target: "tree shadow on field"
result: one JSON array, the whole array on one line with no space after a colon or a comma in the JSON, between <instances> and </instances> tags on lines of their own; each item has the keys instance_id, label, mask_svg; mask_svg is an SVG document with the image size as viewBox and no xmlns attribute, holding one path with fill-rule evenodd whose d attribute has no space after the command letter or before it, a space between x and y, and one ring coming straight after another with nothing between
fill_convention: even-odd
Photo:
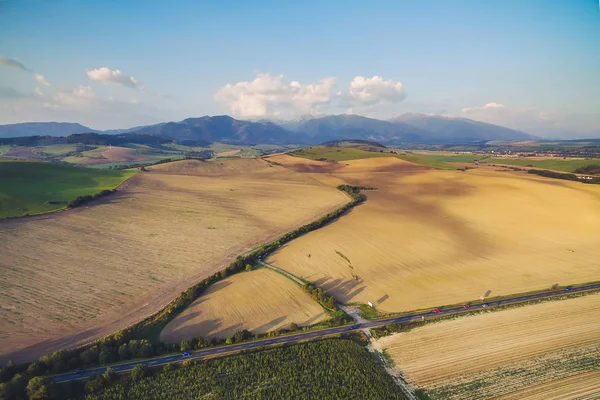
<instances>
[{"instance_id":1,"label":"tree shadow on field","mask_svg":"<svg viewBox=\"0 0 600 400\"><path fill-rule=\"evenodd\" d=\"M0 365L5 365L10 359L15 363L23 363L39 357L45 354L49 354L57 349L71 349L86 343L99 332L101 331L101 328L94 328L75 334L64 336L60 338L42 341L35 344L0 356Z\"/></svg>"},{"instance_id":2,"label":"tree shadow on field","mask_svg":"<svg viewBox=\"0 0 600 400\"><path fill-rule=\"evenodd\" d=\"M287 318L286 316L282 316L275 319L256 328L252 329L252 331L258 333L263 332L267 332L282 322Z\"/></svg>"},{"instance_id":3,"label":"tree shadow on field","mask_svg":"<svg viewBox=\"0 0 600 400\"><path fill-rule=\"evenodd\" d=\"M318 279L311 283L314 285L312 286L319 287L323 286L326 282L330 280L331 278L330 276L326 276Z\"/></svg>"},{"instance_id":4,"label":"tree shadow on field","mask_svg":"<svg viewBox=\"0 0 600 400\"><path fill-rule=\"evenodd\" d=\"M318 319L322 317L326 313L322 312L308 319L300 324L302 326L309 326L317 322Z\"/></svg>"},{"instance_id":5,"label":"tree shadow on field","mask_svg":"<svg viewBox=\"0 0 600 400\"><path fill-rule=\"evenodd\" d=\"M242 323L238 323L227 327L215 333L211 333L209 337L216 337L225 339L231 337L235 333L243 329L243 327L244 327Z\"/></svg>"},{"instance_id":6,"label":"tree shadow on field","mask_svg":"<svg viewBox=\"0 0 600 400\"><path fill-rule=\"evenodd\" d=\"M222 327L222 319L213 319L211 320L206 320L186 326L182 326L178 329L173 330L160 339L170 343L176 343L184 339L191 339L198 336L206 338L218 335L211 333Z\"/></svg>"},{"instance_id":7,"label":"tree shadow on field","mask_svg":"<svg viewBox=\"0 0 600 400\"><path fill-rule=\"evenodd\" d=\"M225 281L220 281L215 283L211 285L207 288L207 292L212 293L219 290L223 289L228 286L232 284L232 282L228 280L223 280ZM199 300L203 298L203 294L199 299L197 299L194 303Z\"/></svg>"},{"instance_id":8,"label":"tree shadow on field","mask_svg":"<svg viewBox=\"0 0 600 400\"><path fill-rule=\"evenodd\" d=\"M170 322L167 326L171 332L175 333L180 330L185 330L186 328L184 325L188 322L200 316L203 313L200 311L196 311L182 316L178 316Z\"/></svg>"},{"instance_id":9,"label":"tree shadow on field","mask_svg":"<svg viewBox=\"0 0 600 400\"><path fill-rule=\"evenodd\" d=\"M353 298L366 289L366 285L364 283L361 279L349 279L344 281L339 278L330 282L325 285L323 285L323 289L329 294L334 296L337 300L345 303L352 300Z\"/></svg>"},{"instance_id":10,"label":"tree shadow on field","mask_svg":"<svg viewBox=\"0 0 600 400\"><path fill-rule=\"evenodd\" d=\"M376 304L379 305L381 304L389 298L389 296L390 295L386 294L385 295L381 297L381 298L376 301Z\"/></svg>"}]
</instances>

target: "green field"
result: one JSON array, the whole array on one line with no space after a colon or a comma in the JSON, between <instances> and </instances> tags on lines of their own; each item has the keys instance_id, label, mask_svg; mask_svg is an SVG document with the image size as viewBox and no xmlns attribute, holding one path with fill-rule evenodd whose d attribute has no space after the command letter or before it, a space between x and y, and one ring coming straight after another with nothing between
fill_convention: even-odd
<instances>
[{"instance_id":1,"label":"green field","mask_svg":"<svg viewBox=\"0 0 600 400\"><path fill-rule=\"evenodd\" d=\"M288 155L322 161L333 161L337 162L360 159L386 157L395 157L410 162L439 169L457 169L457 167L435 159L418 154L406 153L399 151L395 154L390 152L390 150L383 150L383 152L375 152L352 148L326 147L313 147L293 151L288 153Z\"/></svg>"},{"instance_id":2,"label":"green field","mask_svg":"<svg viewBox=\"0 0 600 400\"><path fill-rule=\"evenodd\" d=\"M198 361L179 367L172 366L135 382L125 378L120 382L85 397L89 400L116 399L269 399L404 399L393 380L366 349L356 342L344 338L306 343L203 361Z\"/></svg>"},{"instance_id":3,"label":"green field","mask_svg":"<svg viewBox=\"0 0 600 400\"><path fill-rule=\"evenodd\" d=\"M68 201L84 195L92 195L106 189L113 189L127 179L135 174L136 170L130 170L112 171L73 167L61 164L38 162L16 161L0 161L0 218L16 217L37 214L66 208Z\"/></svg>"},{"instance_id":4,"label":"green field","mask_svg":"<svg viewBox=\"0 0 600 400\"><path fill-rule=\"evenodd\" d=\"M315 160L326 161L338 161L336 162L360 159L384 157L394 157L395 155L388 152L372 152L354 148L326 147L312 147L297 150L287 153L290 155Z\"/></svg>"},{"instance_id":5,"label":"green field","mask_svg":"<svg viewBox=\"0 0 600 400\"><path fill-rule=\"evenodd\" d=\"M484 159L488 157L484 155L478 154L452 154L442 153L438 154L426 153L415 152L414 155L431 161L438 162L446 163L450 162L463 163L470 163ZM411 154L410 151L406 153Z\"/></svg>"},{"instance_id":6,"label":"green field","mask_svg":"<svg viewBox=\"0 0 600 400\"><path fill-rule=\"evenodd\" d=\"M485 163L500 164L519 166L531 166L536 168L568 172L573 172L578 168L584 167L592 164L600 165L600 159L564 159L560 158L544 159L537 160L524 158L502 158L496 157L494 158L488 158L479 162Z\"/></svg>"},{"instance_id":7,"label":"green field","mask_svg":"<svg viewBox=\"0 0 600 400\"><path fill-rule=\"evenodd\" d=\"M58 156L65 155L71 152L77 151L79 146L75 144L55 144L57 145L44 146L36 147L37 151L45 153L54 156Z\"/></svg>"}]
</instances>

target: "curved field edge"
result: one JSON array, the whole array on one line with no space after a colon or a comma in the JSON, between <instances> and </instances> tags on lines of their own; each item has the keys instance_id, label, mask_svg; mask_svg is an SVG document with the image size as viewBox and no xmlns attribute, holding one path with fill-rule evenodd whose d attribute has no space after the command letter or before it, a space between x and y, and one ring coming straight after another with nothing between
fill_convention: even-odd
<instances>
[{"instance_id":1,"label":"curved field edge","mask_svg":"<svg viewBox=\"0 0 600 400\"><path fill-rule=\"evenodd\" d=\"M446 162L421 156L411 152L405 152L393 150L381 150L378 152L352 148L324 147L314 147L307 149L301 149L285 153L291 156L317 161L322 161L339 162L371 158L378 158L391 157L415 164L437 169L446 170L455 170L460 168Z\"/></svg>"},{"instance_id":2,"label":"curved field edge","mask_svg":"<svg viewBox=\"0 0 600 400\"><path fill-rule=\"evenodd\" d=\"M131 351L127 352L125 360L137 357L146 357L152 355L156 346L162 352L176 350L164 346L158 340L160 333L166 324L198 298L211 285L224 279L230 275L245 271L248 264L254 264L257 260L278 249L281 245L309 232L328 224L346 213L352 208L366 200L366 196L360 194L360 188L343 185L337 188L347 194L351 201L311 223L302 226L270 242L264 244L244 255L238 256L236 260L226 268L197 283L180 294L168 304L159 311L127 328L83 346L70 350L58 350L51 354L41 357L39 361L4 368L0 382L9 380L15 375L26 371L30 368L34 368L38 375L62 372L79 367L82 363L87 366L97 365L103 363L101 355L105 348L124 347L131 346ZM331 315L342 323L346 320L343 315L339 315L339 310ZM90 356L90 362L86 362L86 354ZM75 364L67 361L76 359Z\"/></svg>"},{"instance_id":3,"label":"curved field edge","mask_svg":"<svg viewBox=\"0 0 600 400\"><path fill-rule=\"evenodd\" d=\"M316 325L329 318L325 310L306 293L293 281L267 268L250 269L251 270L228 277L220 283L210 286L203 295L175 317L161 332L160 341L167 343L178 343L198 337L206 339L217 338L231 338L237 331L248 330L252 335L264 334L294 325L301 328Z\"/></svg>"},{"instance_id":4,"label":"curved field edge","mask_svg":"<svg viewBox=\"0 0 600 400\"><path fill-rule=\"evenodd\" d=\"M116 190L137 173L138 169L116 170L101 170L44 162L20 161L0 161L0 220L42 215L62 211L68 208L68 203L80 197L97 195L105 191Z\"/></svg>"}]
</instances>

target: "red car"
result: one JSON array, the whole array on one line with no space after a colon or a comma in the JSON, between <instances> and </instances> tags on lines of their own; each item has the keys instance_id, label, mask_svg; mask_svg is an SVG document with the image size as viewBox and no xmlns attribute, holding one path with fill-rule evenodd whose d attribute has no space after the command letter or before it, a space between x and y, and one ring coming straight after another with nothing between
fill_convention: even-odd
<instances>
[{"instance_id":1,"label":"red car","mask_svg":"<svg viewBox=\"0 0 600 400\"><path fill-rule=\"evenodd\" d=\"M435 309L434 308L433 313L439 313L442 311L439 309Z\"/></svg>"},{"instance_id":2,"label":"red car","mask_svg":"<svg viewBox=\"0 0 600 400\"><path fill-rule=\"evenodd\" d=\"M465 309L467 309L471 306L469 304L465 304L463 307Z\"/></svg>"}]
</instances>

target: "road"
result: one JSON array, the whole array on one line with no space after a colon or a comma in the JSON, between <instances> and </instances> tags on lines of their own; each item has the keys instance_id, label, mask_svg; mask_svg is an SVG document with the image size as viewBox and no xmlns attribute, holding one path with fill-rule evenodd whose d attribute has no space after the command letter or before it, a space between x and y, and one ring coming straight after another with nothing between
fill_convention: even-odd
<instances>
[{"instance_id":1,"label":"road","mask_svg":"<svg viewBox=\"0 0 600 400\"><path fill-rule=\"evenodd\" d=\"M141 364L149 367L192 359L200 359L221 354L291 343L296 343L301 341L319 338L340 333L344 333L362 329L381 327L388 324L408 322L436 316L459 314L482 308L484 303L490 307L502 305L508 305L538 299L542 299L561 295L600 289L600 283L573 288L569 291L565 289L516 297L507 299L472 305L467 309L462 307L446 308L437 313L432 312L413 314L371 321L338 327L314 331L307 331L291 335L269 338L232 345L205 349L194 351L188 356L177 354L167 355L145 360L139 360L110 366L116 372L123 372L128 371ZM106 366L86 370L79 374L69 373L60 374L53 377L57 383L88 378L94 375L102 373L106 370Z\"/></svg>"},{"instance_id":2,"label":"road","mask_svg":"<svg viewBox=\"0 0 600 400\"><path fill-rule=\"evenodd\" d=\"M300 285L303 286L306 282L292 274L280 268L274 266L263 261L259 258L258 263L265 267L276 271L288 277Z\"/></svg>"}]
</instances>

